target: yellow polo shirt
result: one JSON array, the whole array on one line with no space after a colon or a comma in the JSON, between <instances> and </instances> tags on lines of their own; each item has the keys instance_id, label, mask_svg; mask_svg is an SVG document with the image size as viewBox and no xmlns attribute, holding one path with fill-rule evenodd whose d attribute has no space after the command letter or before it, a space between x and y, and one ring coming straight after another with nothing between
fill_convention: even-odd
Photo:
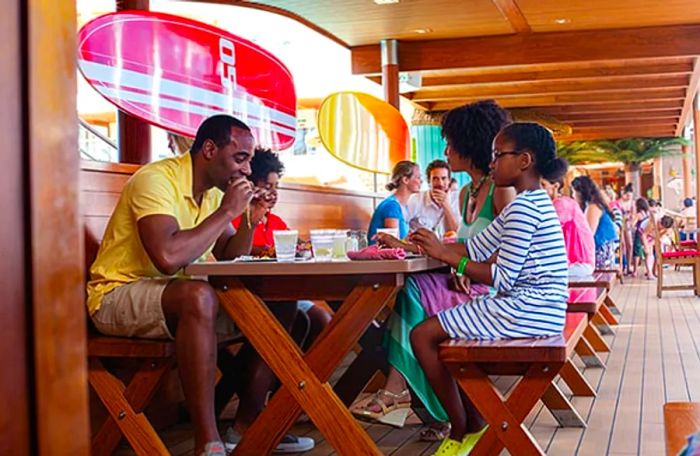
<instances>
[{"instance_id":1,"label":"yellow polo shirt","mask_svg":"<svg viewBox=\"0 0 700 456\"><path fill-rule=\"evenodd\" d=\"M90 280L87 286L87 303L90 316L98 310L105 295L116 287L144 278L154 278L167 277L156 268L142 245L138 232L137 221L144 217L157 214L168 215L176 218L181 229L186 230L197 226L219 207L223 193L215 187L205 192L200 207L192 196L192 159L189 152L179 157L166 159L143 166L127 182L106 228L97 257L90 270ZM211 252L213 244L201 256L198 261L205 260ZM182 269L174 277L184 277Z\"/></svg>"}]
</instances>

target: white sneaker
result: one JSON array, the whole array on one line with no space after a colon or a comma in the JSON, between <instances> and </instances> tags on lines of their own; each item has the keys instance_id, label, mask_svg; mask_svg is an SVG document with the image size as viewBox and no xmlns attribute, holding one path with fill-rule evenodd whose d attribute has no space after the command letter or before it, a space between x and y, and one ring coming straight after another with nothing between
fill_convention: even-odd
<instances>
[{"instance_id":1,"label":"white sneaker","mask_svg":"<svg viewBox=\"0 0 700 456\"><path fill-rule=\"evenodd\" d=\"M296 436L292 434L288 434L283 437L281 441L273 451L275 453L295 453L308 451L314 448L315 444L314 440L308 437ZM242 437L231 427L229 427L226 432L224 443L226 450L230 452L234 450Z\"/></svg>"},{"instance_id":2,"label":"white sneaker","mask_svg":"<svg viewBox=\"0 0 700 456\"><path fill-rule=\"evenodd\" d=\"M201 456L226 456L226 449L224 444L218 440L214 442L210 442L206 444L204 450L201 454Z\"/></svg>"}]
</instances>

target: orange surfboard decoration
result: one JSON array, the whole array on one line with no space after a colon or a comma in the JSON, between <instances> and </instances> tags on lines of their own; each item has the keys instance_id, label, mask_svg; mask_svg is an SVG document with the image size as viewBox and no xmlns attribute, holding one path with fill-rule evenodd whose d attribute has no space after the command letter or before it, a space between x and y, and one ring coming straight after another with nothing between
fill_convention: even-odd
<instances>
[{"instance_id":1,"label":"orange surfboard decoration","mask_svg":"<svg viewBox=\"0 0 700 456\"><path fill-rule=\"evenodd\" d=\"M358 92L339 92L331 95L324 100L319 108L317 126L321 142L334 157L353 167L366 171L386 174L390 174L392 166L399 161L410 159L410 136L408 126L398 110L388 103L370 95Z\"/></svg>"}]
</instances>

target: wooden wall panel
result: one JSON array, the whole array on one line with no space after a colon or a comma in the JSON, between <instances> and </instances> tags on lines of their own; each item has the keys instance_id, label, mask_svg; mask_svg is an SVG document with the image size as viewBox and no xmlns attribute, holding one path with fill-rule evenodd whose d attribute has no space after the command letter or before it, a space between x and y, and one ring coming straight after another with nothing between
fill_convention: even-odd
<instances>
[{"instance_id":1,"label":"wooden wall panel","mask_svg":"<svg viewBox=\"0 0 700 456\"><path fill-rule=\"evenodd\" d=\"M34 437L38 441L37 455L80 455L89 453L88 397L86 358L86 332L84 291L83 240L78 211L79 162L77 138L78 122L76 108L76 2L66 1L27 0L25 8L27 19L28 85L27 89L29 181L31 238L33 330L36 389L36 427Z\"/></svg>"},{"instance_id":2,"label":"wooden wall panel","mask_svg":"<svg viewBox=\"0 0 700 456\"><path fill-rule=\"evenodd\" d=\"M345 228L366 230L375 206L384 196L373 193L287 183L281 183L280 188L279 202L274 212L281 217L293 228L306 235L311 228ZM89 232L100 240L109 217L118 200L121 189L131 175L138 167L133 165L117 164L104 164L96 162L81 161L81 206L80 213Z\"/></svg>"},{"instance_id":3,"label":"wooden wall panel","mask_svg":"<svg viewBox=\"0 0 700 456\"><path fill-rule=\"evenodd\" d=\"M26 305L28 301L25 253L25 187L24 144L22 126L23 114L22 85L21 32L20 1L3 2L3 10L0 16L0 59L3 63L3 69L0 73L0 98L3 102L0 111L0 135L3 139L3 146L0 150L0 180L2 187L0 194L0 213L2 217L0 229L0 288L2 295L0 302L0 321L2 325L0 340L0 365L2 369L0 381L0 455L27 455L33 452L30 423L31 354L27 347L28 310Z\"/></svg>"}]
</instances>

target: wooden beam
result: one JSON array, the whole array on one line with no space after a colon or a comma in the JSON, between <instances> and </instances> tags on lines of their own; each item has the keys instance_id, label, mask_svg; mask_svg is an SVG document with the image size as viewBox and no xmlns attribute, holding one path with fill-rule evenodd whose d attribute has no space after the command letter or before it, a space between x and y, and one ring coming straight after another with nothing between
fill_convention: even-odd
<instances>
[{"instance_id":1,"label":"wooden beam","mask_svg":"<svg viewBox=\"0 0 700 456\"><path fill-rule=\"evenodd\" d=\"M680 118L678 123L676 126L676 136L681 136L684 129L688 121L689 116L692 109L694 98L698 91L698 87L700 82L700 58L695 58L694 67L688 86L687 91Z\"/></svg>"},{"instance_id":2,"label":"wooden beam","mask_svg":"<svg viewBox=\"0 0 700 456\"><path fill-rule=\"evenodd\" d=\"M311 29L342 46L349 48L349 44L327 30L311 21L295 13L286 9L256 1L244 0L192 0L197 2L219 4L230 6L237 6L260 10L290 18Z\"/></svg>"},{"instance_id":3,"label":"wooden beam","mask_svg":"<svg viewBox=\"0 0 700 456\"><path fill-rule=\"evenodd\" d=\"M532 30L526 18L515 0L491 0L504 17L511 25L513 29L516 33L530 33Z\"/></svg>"},{"instance_id":4,"label":"wooden beam","mask_svg":"<svg viewBox=\"0 0 700 456\"><path fill-rule=\"evenodd\" d=\"M398 44L396 40L383 40L381 44L382 56L382 84L384 95L384 100L397 109L400 109L399 73L398 59L397 54L397 46Z\"/></svg>"},{"instance_id":5,"label":"wooden beam","mask_svg":"<svg viewBox=\"0 0 700 456\"><path fill-rule=\"evenodd\" d=\"M402 41L399 56L399 64L402 71L413 71L447 69L504 66L585 61L674 57L692 57L700 55L700 24L622 29L537 33L423 41ZM382 70L378 45L351 47L352 69L354 74L377 74Z\"/></svg>"},{"instance_id":6,"label":"wooden beam","mask_svg":"<svg viewBox=\"0 0 700 456\"><path fill-rule=\"evenodd\" d=\"M595 92L567 94L535 95L518 96L516 95L491 97L504 107L529 107L576 104L587 104L595 102L609 103L613 102L651 101L675 101L680 105L686 92L682 89L656 89L648 91L639 90L622 92ZM467 97L444 100L433 100L430 105L432 110L441 110L448 109L490 97L484 96L477 97Z\"/></svg>"},{"instance_id":7,"label":"wooden beam","mask_svg":"<svg viewBox=\"0 0 700 456\"><path fill-rule=\"evenodd\" d=\"M595 120L606 120L631 119L664 118L678 118L680 115L680 109L667 109L669 110L647 111L611 112L585 113L578 114L572 113L553 114L557 119L563 122L573 122Z\"/></svg>"},{"instance_id":8,"label":"wooden beam","mask_svg":"<svg viewBox=\"0 0 700 456\"><path fill-rule=\"evenodd\" d=\"M567 142L579 140L606 139L618 139L630 137L669 137L674 135L674 128L612 128L613 129L596 127L597 128L585 128L575 129L572 134L555 138L559 141Z\"/></svg>"},{"instance_id":9,"label":"wooden beam","mask_svg":"<svg viewBox=\"0 0 700 456\"><path fill-rule=\"evenodd\" d=\"M584 79L549 81L538 81L486 84L454 86L443 87L441 86L422 88L408 97L415 102L430 101L443 98L470 96L481 96L494 97L500 95L515 95L582 92L662 88L686 88L689 82L689 76L684 75L672 76L633 76L611 80L607 79L600 79L588 80Z\"/></svg>"},{"instance_id":10,"label":"wooden beam","mask_svg":"<svg viewBox=\"0 0 700 456\"><path fill-rule=\"evenodd\" d=\"M422 80L423 87L451 85L491 83L504 82L517 82L546 80L550 81L563 79L604 78L602 77L614 78L641 75L690 75L693 70L692 62L679 62L674 63L635 65L604 67L560 69L556 68L543 70L518 69L518 71L504 72L492 72L488 69L483 69L483 73L475 74L447 74L423 75ZM376 82L380 83L381 79L370 77Z\"/></svg>"},{"instance_id":11,"label":"wooden beam","mask_svg":"<svg viewBox=\"0 0 700 456\"><path fill-rule=\"evenodd\" d=\"M669 137L673 136L673 132L665 132L667 133L652 131L642 131L640 132L631 131L627 132L619 132L617 133L601 132L574 134L556 138L557 141L564 142L599 140L610 140L621 139L631 137L647 137L654 138Z\"/></svg>"},{"instance_id":12,"label":"wooden beam","mask_svg":"<svg viewBox=\"0 0 700 456\"><path fill-rule=\"evenodd\" d=\"M676 110L680 111L681 107L681 101L676 99L668 101L651 101L643 100L629 101L623 104L617 103L604 103L606 102L583 104L576 104L568 106L543 106L537 109L539 111L553 115L574 114L603 113L615 113L636 112L641 110L648 111L659 111Z\"/></svg>"},{"instance_id":13,"label":"wooden beam","mask_svg":"<svg viewBox=\"0 0 700 456\"><path fill-rule=\"evenodd\" d=\"M652 118L630 119L614 119L592 120L583 120L571 122L569 121L562 121L562 122L572 126L573 128L588 127L615 127L656 126L675 127L678 117L666 117L664 118Z\"/></svg>"}]
</instances>

